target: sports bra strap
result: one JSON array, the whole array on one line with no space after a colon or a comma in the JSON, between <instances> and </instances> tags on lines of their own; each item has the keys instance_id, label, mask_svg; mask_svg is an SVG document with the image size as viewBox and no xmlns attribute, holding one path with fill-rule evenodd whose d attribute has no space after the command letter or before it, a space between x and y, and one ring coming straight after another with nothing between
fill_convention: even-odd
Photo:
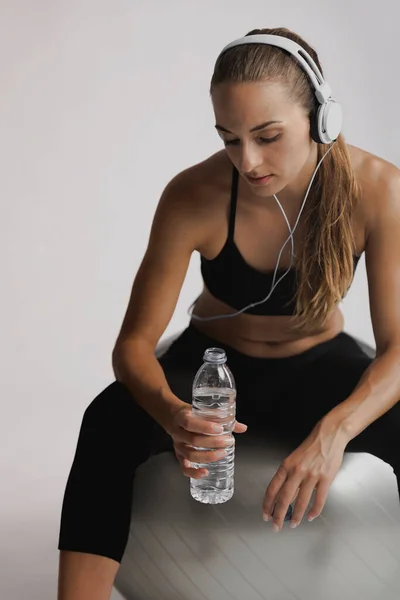
<instances>
[{"instance_id":1,"label":"sports bra strap","mask_svg":"<svg viewBox=\"0 0 400 600\"><path fill-rule=\"evenodd\" d=\"M238 172L235 166L233 166L232 179L231 195L230 208L229 225L228 234L228 240L233 242L235 224L236 206L237 201L238 183Z\"/></svg>"}]
</instances>

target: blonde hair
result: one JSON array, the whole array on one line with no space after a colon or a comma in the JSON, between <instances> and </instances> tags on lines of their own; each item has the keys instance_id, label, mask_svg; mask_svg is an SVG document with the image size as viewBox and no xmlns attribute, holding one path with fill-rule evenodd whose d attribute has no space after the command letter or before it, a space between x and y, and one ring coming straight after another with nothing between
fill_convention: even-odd
<instances>
[{"instance_id":1,"label":"blonde hair","mask_svg":"<svg viewBox=\"0 0 400 600\"><path fill-rule=\"evenodd\" d=\"M351 218L354 207L359 199L359 186L355 178L348 149L341 133L317 171L302 213L306 234L294 262L297 275L296 310L294 316L296 329L318 328L322 327L330 313L345 296L353 278L354 272L353 255L356 251ZM279 47L260 44L238 45L228 50L217 60L211 82L210 95L217 84L229 82L279 81L287 90L290 101L300 104L310 117L319 107L312 85L307 75L294 57ZM317 54L299 35L285 28L251 30L247 35L268 34L284 36L296 42L308 52L323 73ZM327 144L318 144L318 163L329 148Z\"/></svg>"}]
</instances>

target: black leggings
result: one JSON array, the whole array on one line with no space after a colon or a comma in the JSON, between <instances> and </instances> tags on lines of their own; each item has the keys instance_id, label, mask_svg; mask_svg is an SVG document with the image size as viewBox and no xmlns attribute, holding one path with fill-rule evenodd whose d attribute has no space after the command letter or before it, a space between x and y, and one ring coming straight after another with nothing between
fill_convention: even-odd
<instances>
[{"instance_id":1,"label":"black leggings","mask_svg":"<svg viewBox=\"0 0 400 600\"><path fill-rule=\"evenodd\" d=\"M246 356L200 332L190 324L159 360L171 390L183 401L191 403L191 389L194 376L202 363L204 350L209 347L222 347L226 350L228 363L236 381L237 391L236 419L248 425L248 432L272 432L295 447L301 443L320 419L335 406L348 397L371 362L356 340L343 331L333 338L297 355L281 358L257 358ZM89 404L84 413L75 454L65 491L62 508L58 549L90 553L105 556L120 562L126 547L130 526L133 483L136 469L152 455L165 451L173 451L172 439L149 414L140 407L123 384L115 380ZM400 451L398 442L400 429L400 402L374 422L348 444L345 451L371 453L391 465L396 476L400 494Z\"/></svg>"}]
</instances>

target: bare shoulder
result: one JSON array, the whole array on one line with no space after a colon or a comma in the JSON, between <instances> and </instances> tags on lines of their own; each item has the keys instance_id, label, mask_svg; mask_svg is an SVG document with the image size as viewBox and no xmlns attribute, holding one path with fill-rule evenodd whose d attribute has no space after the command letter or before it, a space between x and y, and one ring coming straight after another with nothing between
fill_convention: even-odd
<instances>
[{"instance_id":1,"label":"bare shoulder","mask_svg":"<svg viewBox=\"0 0 400 600\"><path fill-rule=\"evenodd\" d=\"M397 166L383 158L358 147L348 144L347 146L350 153L354 168L355 168L357 176L362 184L367 186L381 183L381 179L392 176L396 177L400 174L400 170Z\"/></svg>"},{"instance_id":2,"label":"bare shoulder","mask_svg":"<svg viewBox=\"0 0 400 600\"><path fill-rule=\"evenodd\" d=\"M348 147L352 161L357 181L360 187L361 198L360 205L360 210L363 214L365 223L373 223L377 213L387 192L394 184L399 186L400 178L400 169L392 163L381 157L354 146L348 144Z\"/></svg>"},{"instance_id":3,"label":"bare shoulder","mask_svg":"<svg viewBox=\"0 0 400 600\"><path fill-rule=\"evenodd\" d=\"M224 207L227 203L228 194L230 185L230 174L232 167L224 151L219 151L197 163L186 168L173 177L166 187L162 200L166 203L164 210L172 212L175 218L182 220L196 238L196 249L201 252L203 248L218 229L221 221L217 218L220 214L224 219ZM168 189L172 193L165 193Z\"/></svg>"},{"instance_id":4,"label":"bare shoulder","mask_svg":"<svg viewBox=\"0 0 400 600\"><path fill-rule=\"evenodd\" d=\"M202 206L197 202L200 198L205 201L208 209L207 197L209 198L208 192L218 193L220 191L226 191L227 177L228 170L233 168L227 156L226 152L222 150L187 168L176 175L173 180L184 191L191 191L190 197L186 197L186 202L195 209L201 210ZM212 204L212 197L209 202Z\"/></svg>"}]
</instances>

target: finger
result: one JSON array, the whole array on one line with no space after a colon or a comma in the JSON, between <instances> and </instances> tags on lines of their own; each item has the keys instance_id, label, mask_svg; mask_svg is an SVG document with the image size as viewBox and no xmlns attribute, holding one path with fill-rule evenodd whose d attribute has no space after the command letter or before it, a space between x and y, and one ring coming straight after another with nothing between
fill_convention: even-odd
<instances>
[{"instance_id":1,"label":"finger","mask_svg":"<svg viewBox=\"0 0 400 600\"><path fill-rule=\"evenodd\" d=\"M299 492L299 489L297 489L289 505L289 507L286 513L284 518L284 522L289 521L290 521L293 513L292 505L293 505ZM275 517L274 516L274 508L276 507L273 507L271 518Z\"/></svg>"},{"instance_id":2,"label":"finger","mask_svg":"<svg viewBox=\"0 0 400 600\"><path fill-rule=\"evenodd\" d=\"M296 491L301 484L297 478L296 480L293 476L288 478L283 486L280 491L274 508L273 515L273 530L278 531L282 528L286 515L288 512L291 502Z\"/></svg>"},{"instance_id":3,"label":"finger","mask_svg":"<svg viewBox=\"0 0 400 600\"><path fill-rule=\"evenodd\" d=\"M276 503L277 497L282 486L276 488L276 490L273 489L274 481L275 478L271 480L270 487L269 485L265 494L263 508L263 517L267 516L271 519L274 515L275 503ZM293 503L296 499L297 495L300 492L298 487L294 493L289 505ZM285 471L281 464L280 470L282 470L282 479ZM291 516L291 509L289 509L285 516ZM278 476L279 470L275 476L276 477ZM269 498L269 494L271 494L271 499ZM263 520L269 520L268 518Z\"/></svg>"},{"instance_id":4,"label":"finger","mask_svg":"<svg viewBox=\"0 0 400 600\"><path fill-rule=\"evenodd\" d=\"M236 421L235 420L235 425L233 431L233 432L238 433L243 433L246 431L247 431L248 426L246 424Z\"/></svg>"},{"instance_id":5,"label":"finger","mask_svg":"<svg viewBox=\"0 0 400 600\"><path fill-rule=\"evenodd\" d=\"M317 484L316 488L316 492L313 504L307 516L308 520L318 517L321 513L326 502L330 487L331 483L330 479L321 478Z\"/></svg>"},{"instance_id":6,"label":"finger","mask_svg":"<svg viewBox=\"0 0 400 600\"><path fill-rule=\"evenodd\" d=\"M290 527L297 527L301 522L303 518L305 512L308 506L314 490L318 480L314 477L303 480L295 505L292 517L291 518Z\"/></svg>"},{"instance_id":7,"label":"finger","mask_svg":"<svg viewBox=\"0 0 400 600\"><path fill-rule=\"evenodd\" d=\"M222 435L204 435L196 434L179 427L179 430L175 431L173 435L174 442L200 448L224 448L229 447L235 444L235 437L230 433Z\"/></svg>"},{"instance_id":8,"label":"finger","mask_svg":"<svg viewBox=\"0 0 400 600\"><path fill-rule=\"evenodd\" d=\"M191 432L198 433L206 435L216 435L224 433L223 427L215 422L206 420L201 418L193 415L190 411L186 410L179 412L176 416L176 423L185 430Z\"/></svg>"},{"instance_id":9,"label":"finger","mask_svg":"<svg viewBox=\"0 0 400 600\"><path fill-rule=\"evenodd\" d=\"M182 455L176 452L176 455L181 467L183 474L188 477L196 479L199 479L205 476L209 473L207 469L203 468L195 468L191 466L191 462Z\"/></svg>"},{"instance_id":10,"label":"finger","mask_svg":"<svg viewBox=\"0 0 400 600\"><path fill-rule=\"evenodd\" d=\"M290 503L291 504L293 504L297 497L299 493L300 489L301 488L298 488L295 493Z\"/></svg>"},{"instance_id":11,"label":"finger","mask_svg":"<svg viewBox=\"0 0 400 600\"><path fill-rule=\"evenodd\" d=\"M277 499L279 493L287 478L288 474L285 468L281 464L278 470L268 486L263 500L263 519L268 520L271 518L275 503Z\"/></svg>"},{"instance_id":12,"label":"finger","mask_svg":"<svg viewBox=\"0 0 400 600\"><path fill-rule=\"evenodd\" d=\"M222 448L213 449L209 451L205 450L198 450L186 444L180 442L176 442L175 445L177 447L177 451L185 458L191 462L200 463L206 463L215 462L225 457L226 457L226 450Z\"/></svg>"}]
</instances>

